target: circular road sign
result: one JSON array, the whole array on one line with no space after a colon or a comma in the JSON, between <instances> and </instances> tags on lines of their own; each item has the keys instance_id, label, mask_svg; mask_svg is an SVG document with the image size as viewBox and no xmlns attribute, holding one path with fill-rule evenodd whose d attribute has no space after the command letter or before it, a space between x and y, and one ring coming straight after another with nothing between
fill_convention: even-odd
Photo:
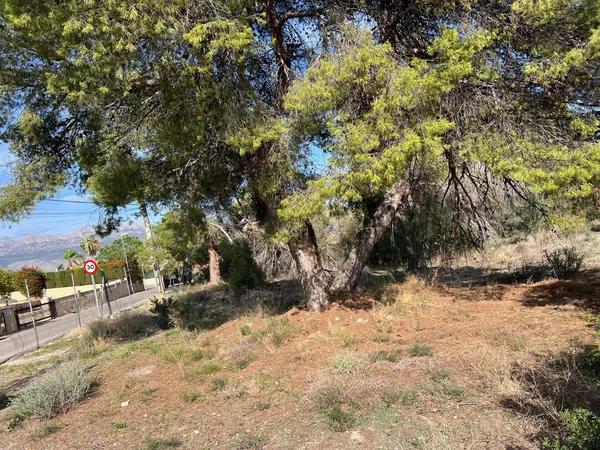
<instances>
[{"instance_id":1,"label":"circular road sign","mask_svg":"<svg viewBox=\"0 0 600 450\"><path fill-rule=\"evenodd\" d=\"M83 270L89 275L94 275L98 270L98 263L93 259L87 259L83 264Z\"/></svg>"}]
</instances>

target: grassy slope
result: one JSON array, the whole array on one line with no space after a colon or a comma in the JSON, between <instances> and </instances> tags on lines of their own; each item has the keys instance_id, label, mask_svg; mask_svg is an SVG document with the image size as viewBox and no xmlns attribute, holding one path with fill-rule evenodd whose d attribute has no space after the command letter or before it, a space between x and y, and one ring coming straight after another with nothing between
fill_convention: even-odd
<instances>
[{"instance_id":1,"label":"grassy slope","mask_svg":"<svg viewBox=\"0 0 600 450\"><path fill-rule=\"evenodd\" d=\"M506 448L508 444L520 448L537 448L539 435L549 432L557 413L556 400L588 407L598 396L579 376L572 362L595 341L584 312L595 304L600 285L588 279L568 282L549 281L528 285L501 285L465 288L442 286L432 288L413 278L404 284L387 286L377 295L389 303L362 310L335 307L321 314L298 311L270 316L267 298L280 295L271 291L256 292L235 301L225 292L214 293L211 306L231 319L219 327L200 333L146 330L147 319L130 316L127 323L139 322L140 337L128 326L127 338L101 341L85 353L95 364L93 371L100 381L97 394L50 423L32 420L0 437L4 448L241 448ZM2 368L0 376L10 395L15 392L37 371L67 357L79 340L75 335L18 364ZM372 304L372 296L366 293L363 304Z\"/></svg>"}]
</instances>

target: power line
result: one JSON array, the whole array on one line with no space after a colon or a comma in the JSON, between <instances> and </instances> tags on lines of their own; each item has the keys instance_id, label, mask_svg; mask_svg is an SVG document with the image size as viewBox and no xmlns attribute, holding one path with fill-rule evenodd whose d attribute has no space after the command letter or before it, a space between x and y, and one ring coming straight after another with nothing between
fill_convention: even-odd
<instances>
[{"instance_id":1,"label":"power line","mask_svg":"<svg viewBox=\"0 0 600 450\"><path fill-rule=\"evenodd\" d=\"M44 199L39 201L53 202L66 203L86 204L91 204L96 205L94 202L86 201L71 200L57 199Z\"/></svg>"}]
</instances>

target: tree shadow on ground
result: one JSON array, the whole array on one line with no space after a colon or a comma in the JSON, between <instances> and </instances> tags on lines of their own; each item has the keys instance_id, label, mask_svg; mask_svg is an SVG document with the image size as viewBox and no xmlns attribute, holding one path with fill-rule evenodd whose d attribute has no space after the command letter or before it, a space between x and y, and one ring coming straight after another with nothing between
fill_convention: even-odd
<instances>
[{"instance_id":1,"label":"tree shadow on ground","mask_svg":"<svg viewBox=\"0 0 600 450\"><path fill-rule=\"evenodd\" d=\"M163 313L170 325L189 330L210 330L216 328L225 323L243 316L255 315L264 316L272 316L281 314L292 308L301 306L303 302L303 292L300 283L295 280L287 280L266 284L263 288L248 290L233 290L224 285L195 288L181 289L172 293L162 304L171 303L164 308Z\"/></svg>"},{"instance_id":2,"label":"tree shadow on ground","mask_svg":"<svg viewBox=\"0 0 600 450\"><path fill-rule=\"evenodd\" d=\"M584 408L596 415L600 414L600 358L597 347L589 346L583 346L570 351L563 351L556 354L540 356L534 364L528 365L518 362L514 364L510 375L513 381L517 382L520 387L519 393L505 398L500 401L501 406L523 417L541 421L543 425L539 433L530 437L535 441L540 442L545 439L563 438L564 431L561 416L562 411Z\"/></svg>"},{"instance_id":3,"label":"tree shadow on ground","mask_svg":"<svg viewBox=\"0 0 600 450\"><path fill-rule=\"evenodd\" d=\"M523 297L522 303L527 306L535 307L546 306L552 306L559 307L569 305L596 314L600 314L600 281L593 281L580 278L571 280L556 280L548 283L529 287Z\"/></svg>"}]
</instances>

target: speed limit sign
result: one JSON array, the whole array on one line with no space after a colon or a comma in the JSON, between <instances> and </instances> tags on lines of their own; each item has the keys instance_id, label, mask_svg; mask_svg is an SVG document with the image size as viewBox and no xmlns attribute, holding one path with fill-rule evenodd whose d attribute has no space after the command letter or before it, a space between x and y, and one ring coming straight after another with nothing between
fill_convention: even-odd
<instances>
[{"instance_id":1,"label":"speed limit sign","mask_svg":"<svg viewBox=\"0 0 600 450\"><path fill-rule=\"evenodd\" d=\"M98 270L98 263L93 259L87 259L83 264L83 270L89 275L94 275Z\"/></svg>"}]
</instances>

